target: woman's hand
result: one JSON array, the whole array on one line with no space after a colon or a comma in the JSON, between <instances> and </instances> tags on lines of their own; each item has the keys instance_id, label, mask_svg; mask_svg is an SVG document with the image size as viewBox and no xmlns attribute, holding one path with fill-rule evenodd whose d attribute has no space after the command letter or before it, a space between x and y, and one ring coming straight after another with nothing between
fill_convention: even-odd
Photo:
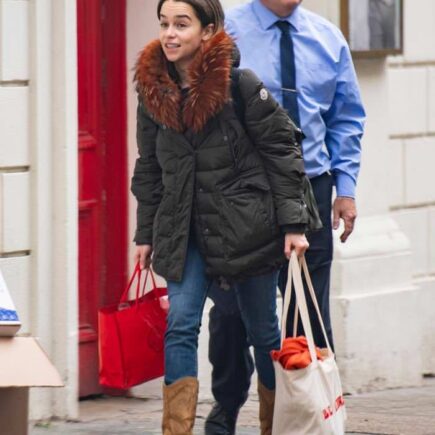
<instances>
[{"instance_id":1,"label":"woman's hand","mask_svg":"<svg viewBox=\"0 0 435 435\"><path fill-rule=\"evenodd\" d=\"M148 244L144 244L146 245L137 245L136 248L134 256L134 263L135 265L138 261L139 262L141 270L149 268L151 263L152 246Z\"/></svg>"},{"instance_id":2,"label":"woman's hand","mask_svg":"<svg viewBox=\"0 0 435 435\"><path fill-rule=\"evenodd\" d=\"M285 240L284 253L288 260L290 259L291 253L294 249L298 257L304 256L305 251L309 248L309 244L304 234L286 233L285 236Z\"/></svg>"}]
</instances>

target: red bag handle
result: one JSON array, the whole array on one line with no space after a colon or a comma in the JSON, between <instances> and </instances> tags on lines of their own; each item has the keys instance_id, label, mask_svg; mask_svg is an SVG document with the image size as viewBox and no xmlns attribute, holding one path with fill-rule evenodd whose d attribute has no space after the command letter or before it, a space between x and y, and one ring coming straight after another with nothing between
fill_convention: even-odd
<instances>
[{"instance_id":1,"label":"red bag handle","mask_svg":"<svg viewBox=\"0 0 435 435\"><path fill-rule=\"evenodd\" d=\"M140 284L142 272L139 262L136 265L132 275L120 299L120 303L128 301L128 294L136 276L138 276L136 287L136 304L138 304L140 296ZM142 297L145 293L145 289L149 274L151 277L153 288L151 291L157 299L162 296L158 290L154 274L151 268L147 268L145 278L143 285L141 295Z\"/></svg>"},{"instance_id":2,"label":"red bag handle","mask_svg":"<svg viewBox=\"0 0 435 435\"><path fill-rule=\"evenodd\" d=\"M141 274L142 272L140 268L139 261L136 265L132 275L124 291L121 296L120 303L127 301L129 291L136 276L136 275L140 275L138 277L136 293L138 294L139 288L140 288L140 284Z\"/></svg>"},{"instance_id":3,"label":"red bag handle","mask_svg":"<svg viewBox=\"0 0 435 435\"><path fill-rule=\"evenodd\" d=\"M156 288L157 290L157 285L156 283L154 274L151 268L148 268L146 271L145 279L143 284L141 296L144 296L145 292L146 285L149 274L151 277L153 287L151 291L155 292ZM138 293L137 296L138 298Z\"/></svg>"},{"instance_id":4,"label":"red bag handle","mask_svg":"<svg viewBox=\"0 0 435 435\"><path fill-rule=\"evenodd\" d=\"M153 268L148 268L146 273L145 278L142 289L141 296L142 298L145 294L146 284L147 283L148 275L151 275L152 284L153 286L152 290L147 294L149 294L153 295L155 300L157 300L163 296L167 296L167 292L166 288L158 288L156 282L154 273L152 269ZM139 299L139 295L137 292L136 297L136 301L138 304Z\"/></svg>"}]
</instances>

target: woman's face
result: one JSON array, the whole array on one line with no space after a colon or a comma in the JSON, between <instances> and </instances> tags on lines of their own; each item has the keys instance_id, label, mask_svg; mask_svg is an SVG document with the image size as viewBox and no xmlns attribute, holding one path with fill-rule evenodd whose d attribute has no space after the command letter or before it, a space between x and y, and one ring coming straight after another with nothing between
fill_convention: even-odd
<instances>
[{"instance_id":1,"label":"woman's face","mask_svg":"<svg viewBox=\"0 0 435 435\"><path fill-rule=\"evenodd\" d=\"M160 13L160 42L165 55L168 60L177 64L177 66L187 66L193 58L200 47L202 42L210 38L212 34L211 26L203 28L200 21L196 15L193 8L189 4L179 1L168 0L163 3Z\"/></svg>"}]
</instances>

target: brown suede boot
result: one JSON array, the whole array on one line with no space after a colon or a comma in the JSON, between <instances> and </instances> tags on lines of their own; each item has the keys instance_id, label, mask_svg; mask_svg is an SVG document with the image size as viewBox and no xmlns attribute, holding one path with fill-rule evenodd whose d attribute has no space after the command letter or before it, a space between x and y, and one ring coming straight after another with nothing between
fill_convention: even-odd
<instances>
[{"instance_id":1,"label":"brown suede boot","mask_svg":"<svg viewBox=\"0 0 435 435\"><path fill-rule=\"evenodd\" d=\"M260 421L261 435L271 435L272 431L273 415L274 410L275 394L275 390L270 390L265 387L259 380L258 382L259 409L259 417Z\"/></svg>"},{"instance_id":2,"label":"brown suede boot","mask_svg":"<svg viewBox=\"0 0 435 435\"><path fill-rule=\"evenodd\" d=\"M163 402L164 406L163 410L162 427L162 431L163 435L192 435L192 432L195 420L198 394L198 380L193 377L185 377L167 386L163 384Z\"/></svg>"}]
</instances>

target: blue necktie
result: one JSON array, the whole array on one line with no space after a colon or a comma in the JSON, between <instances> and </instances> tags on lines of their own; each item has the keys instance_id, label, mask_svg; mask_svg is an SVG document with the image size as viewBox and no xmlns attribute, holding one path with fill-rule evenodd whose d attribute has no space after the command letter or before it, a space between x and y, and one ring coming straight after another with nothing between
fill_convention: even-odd
<instances>
[{"instance_id":1,"label":"blue necktie","mask_svg":"<svg viewBox=\"0 0 435 435\"><path fill-rule=\"evenodd\" d=\"M283 102L283 106L287 111L290 117L297 126L300 127L300 120L297 99L295 61L294 56L293 43L290 31L290 23L286 21L277 21L276 24L281 31L280 46L281 76Z\"/></svg>"}]
</instances>

